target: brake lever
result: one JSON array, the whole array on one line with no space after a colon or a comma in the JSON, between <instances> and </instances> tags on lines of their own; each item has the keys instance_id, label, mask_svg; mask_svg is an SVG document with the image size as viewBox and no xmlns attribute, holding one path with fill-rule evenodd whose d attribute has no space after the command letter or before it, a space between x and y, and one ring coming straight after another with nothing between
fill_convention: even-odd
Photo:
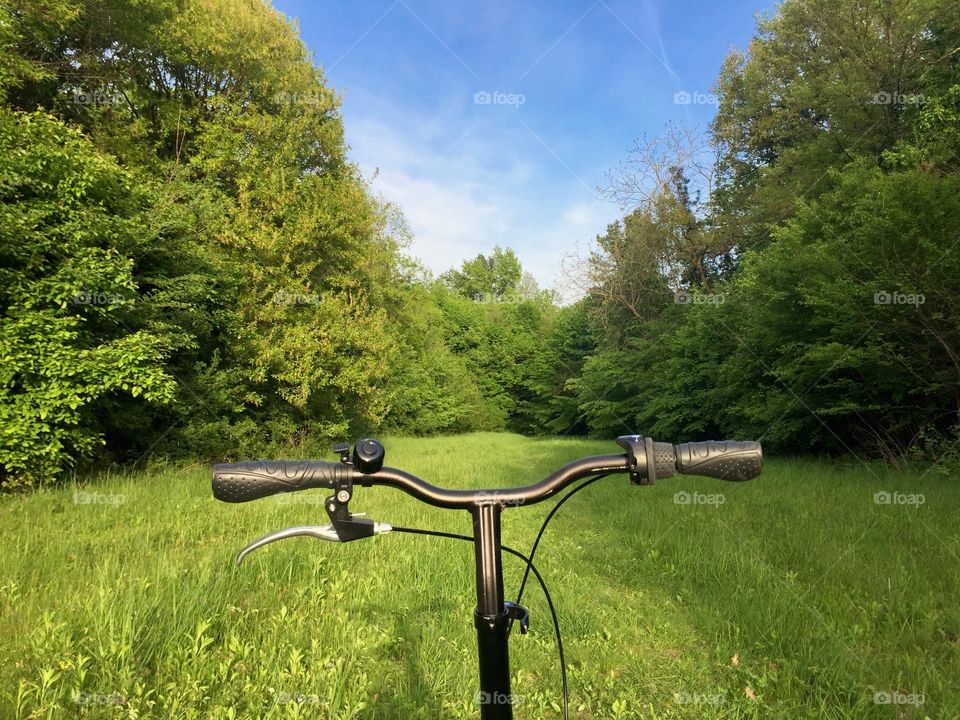
<instances>
[{"instance_id":1,"label":"brake lever","mask_svg":"<svg viewBox=\"0 0 960 720\"><path fill-rule=\"evenodd\" d=\"M305 536L335 542L343 542L332 524L321 526L296 526L270 533L254 541L242 549L236 558L236 566L240 565L245 557L254 551L269 544L292 537ZM383 534L392 531L392 526L382 523L373 523L372 535Z\"/></svg>"}]
</instances>

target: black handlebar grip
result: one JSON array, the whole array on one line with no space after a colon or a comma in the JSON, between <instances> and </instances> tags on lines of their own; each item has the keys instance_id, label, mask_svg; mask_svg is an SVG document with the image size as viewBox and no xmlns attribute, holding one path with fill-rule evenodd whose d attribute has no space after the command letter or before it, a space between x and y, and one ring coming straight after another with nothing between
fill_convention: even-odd
<instances>
[{"instance_id":1,"label":"black handlebar grip","mask_svg":"<svg viewBox=\"0 0 960 720\"><path fill-rule=\"evenodd\" d=\"M339 462L315 461L260 461L230 463L214 465L212 484L214 498L222 501L236 503L250 501L280 493L313 488L333 488L337 481L354 472L352 467Z\"/></svg>"},{"instance_id":2,"label":"black handlebar grip","mask_svg":"<svg viewBox=\"0 0 960 720\"><path fill-rule=\"evenodd\" d=\"M675 446L677 471L683 474L703 476L733 481L745 481L757 477L762 471L763 460L761 444L755 441L706 441L685 443Z\"/></svg>"}]
</instances>

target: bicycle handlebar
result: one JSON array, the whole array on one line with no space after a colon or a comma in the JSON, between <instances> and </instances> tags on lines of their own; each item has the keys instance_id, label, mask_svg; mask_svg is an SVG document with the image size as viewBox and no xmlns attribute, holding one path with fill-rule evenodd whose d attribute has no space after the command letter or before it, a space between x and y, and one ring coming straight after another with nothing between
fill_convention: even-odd
<instances>
[{"instance_id":1,"label":"bicycle handlebar","mask_svg":"<svg viewBox=\"0 0 960 720\"><path fill-rule=\"evenodd\" d=\"M385 467L373 473L362 473L349 463L320 461L261 461L220 464L213 467L213 494L217 499L227 502L247 502L280 493L313 488L333 488L345 481L357 482L363 486L382 485L396 488L436 507L465 509L484 504L517 505L537 503L552 496L576 480L601 473L629 472L636 482L652 482L657 478L669 477L675 472L739 481L748 480L759 475L762 468L762 450L759 442L741 441L708 441L673 445L635 436L625 436L617 439L628 453L586 457L564 466L538 483L522 487L485 490L456 490L437 487L401 470Z\"/></svg>"},{"instance_id":2,"label":"bicycle handlebar","mask_svg":"<svg viewBox=\"0 0 960 720\"><path fill-rule=\"evenodd\" d=\"M541 583L553 618L561 655L564 711L567 707L566 675L559 624L543 579L533 565L533 555L549 519L571 495L600 476L617 472L628 473L633 483L649 484L678 472L732 480L749 480L762 470L762 451L759 442L714 441L679 444L655 442L652 438L633 435L616 438L624 453L585 457L565 465L537 483L523 487L488 490L462 490L437 487L399 469L383 467L384 446L369 437L356 442L351 459L348 443L338 443L333 450L340 454L340 461L262 461L221 464L213 466L213 495L221 501L239 503L287 492L313 488L329 488L332 494L323 501L331 524L298 526L270 533L247 545L237 557L237 565L253 551L280 540L303 536L344 543L396 530L450 536L474 542L477 600L474 621L478 638L481 692L511 698L508 641L512 620L519 619L522 631L529 613L521 604L505 602L501 551L508 549L501 544L501 510L506 506L538 503L551 497L581 478L591 478L563 497L548 514L529 558L517 552ZM356 485L366 487L381 485L399 489L426 503L443 508L468 510L473 518L474 536L461 536L387 525L350 512L348 505ZM481 705L482 718L513 718L511 704L501 706Z\"/></svg>"}]
</instances>

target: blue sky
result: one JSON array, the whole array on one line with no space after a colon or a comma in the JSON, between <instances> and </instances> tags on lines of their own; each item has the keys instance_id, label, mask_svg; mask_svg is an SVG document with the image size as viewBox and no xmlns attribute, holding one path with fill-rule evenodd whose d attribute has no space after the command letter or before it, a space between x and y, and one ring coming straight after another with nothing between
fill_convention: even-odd
<instances>
[{"instance_id":1,"label":"blue sky","mask_svg":"<svg viewBox=\"0 0 960 720\"><path fill-rule=\"evenodd\" d=\"M756 12L769 13L774 4L757 0L728 0L723 3L607 0L459 3L425 0L342 1L273 0L276 8L299 23L302 36L332 85L343 97L342 111L351 155L379 193L401 207L415 236L409 252L437 274L497 245L512 247L542 286L570 295L562 274L563 257L585 252L593 238L622 213L617 205L599 197L597 187L605 184L605 173L625 158L636 137L660 135L669 121L705 129L716 108L707 102L677 103L676 92L709 94L730 48L745 49L753 32Z\"/></svg>"}]
</instances>

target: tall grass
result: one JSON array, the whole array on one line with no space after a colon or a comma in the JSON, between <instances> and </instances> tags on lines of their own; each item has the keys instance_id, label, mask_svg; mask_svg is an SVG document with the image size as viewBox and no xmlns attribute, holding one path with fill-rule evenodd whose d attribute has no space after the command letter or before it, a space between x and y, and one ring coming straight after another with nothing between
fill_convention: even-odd
<instances>
[{"instance_id":1,"label":"tall grass","mask_svg":"<svg viewBox=\"0 0 960 720\"><path fill-rule=\"evenodd\" d=\"M342 545L298 538L257 551L239 569L232 564L238 548L263 533L291 525L326 522L319 492L230 506L211 499L208 468L169 469L102 477L87 485L1 499L0 513L0 718L477 718L472 547L466 543L394 534ZM551 526L537 558L558 604L570 666L574 718L960 718L960 538L958 478L890 472L882 468L783 459L768 461L763 477L741 485L681 476L647 487L631 487L625 476L603 479L569 502ZM447 439L387 439L388 462L446 487L492 487L532 482L577 456L617 451L612 443L475 433ZM518 718L558 717L559 671L546 605L533 586L525 598L532 615L531 632L510 642ZM360 489L352 505L378 521L470 533L469 514L431 509L391 489ZM504 542L526 550L550 504L509 509L504 516ZM522 567L505 556L508 595L516 591ZM891 504L877 504L877 492L891 493Z\"/></svg>"}]
</instances>

